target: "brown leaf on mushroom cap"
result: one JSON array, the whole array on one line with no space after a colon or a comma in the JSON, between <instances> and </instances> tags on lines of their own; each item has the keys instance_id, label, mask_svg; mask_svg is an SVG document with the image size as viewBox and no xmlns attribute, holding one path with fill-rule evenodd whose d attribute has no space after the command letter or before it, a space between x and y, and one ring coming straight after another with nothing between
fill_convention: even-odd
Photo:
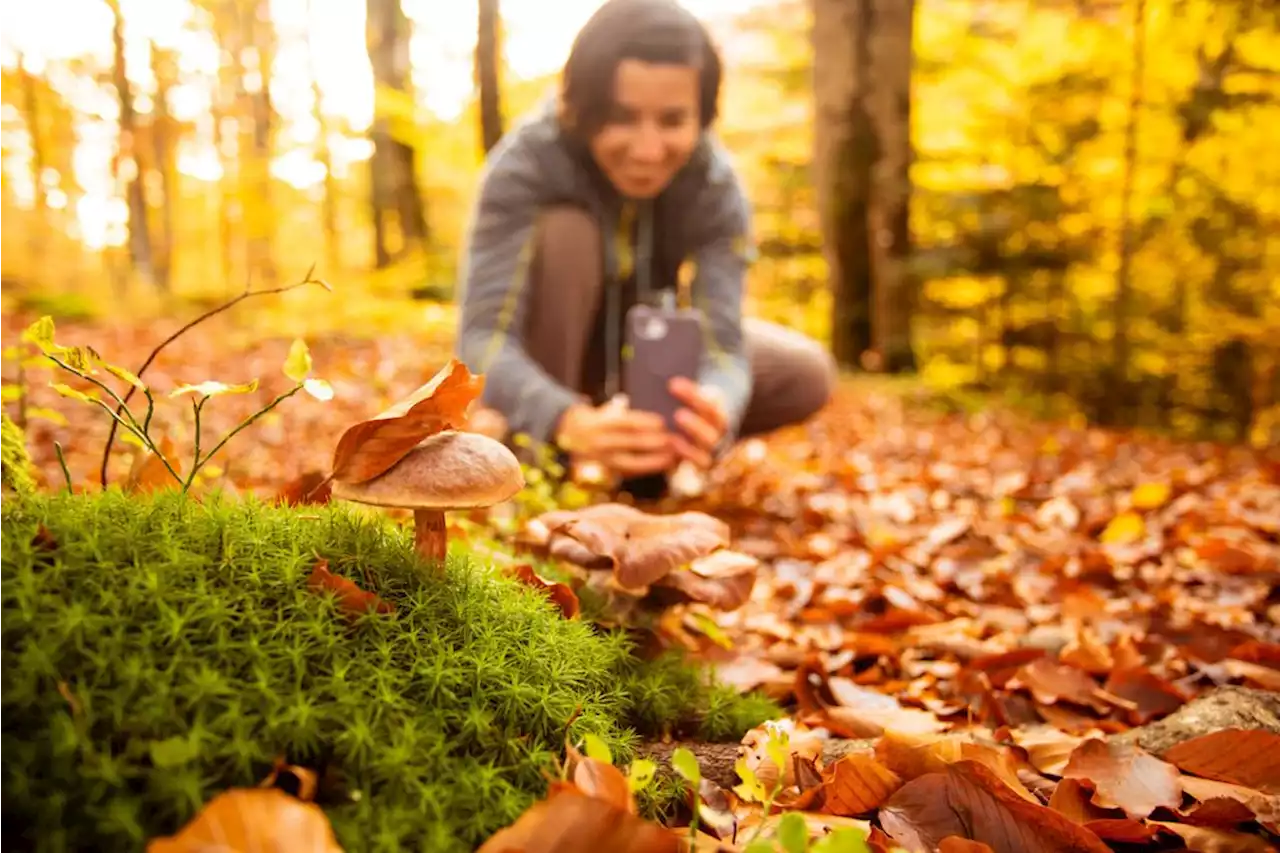
<instances>
[{"instance_id":1,"label":"brown leaf on mushroom cap","mask_svg":"<svg viewBox=\"0 0 1280 853\"><path fill-rule=\"evenodd\" d=\"M523 473L515 454L501 443L479 434L449 430L436 433L409 451L380 476L361 482L334 482L332 498L385 507L446 510L493 506L514 496L524 485Z\"/></svg>"},{"instance_id":2,"label":"brown leaf on mushroom cap","mask_svg":"<svg viewBox=\"0 0 1280 853\"><path fill-rule=\"evenodd\" d=\"M195 818L174 835L150 840L146 853L200 853L211 850L256 850L268 853L342 853L326 816L318 806L302 801L276 788L230 789L211 799Z\"/></svg>"},{"instance_id":3,"label":"brown leaf on mushroom cap","mask_svg":"<svg viewBox=\"0 0 1280 853\"><path fill-rule=\"evenodd\" d=\"M462 428L466 423L468 407L480 396L484 386L484 375L473 376L465 365L456 359L451 359L431 379L412 394L372 419L354 424L343 433L335 450L332 465L332 477L338 483L361 483L372 479L389 470L424 439L444 430Z\"/></svg>"}]
</instances>

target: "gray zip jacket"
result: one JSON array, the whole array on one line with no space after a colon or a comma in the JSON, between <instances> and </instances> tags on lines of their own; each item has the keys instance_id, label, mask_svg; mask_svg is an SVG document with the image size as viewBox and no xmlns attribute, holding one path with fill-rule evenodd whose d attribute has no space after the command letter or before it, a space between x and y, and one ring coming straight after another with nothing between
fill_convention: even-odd
<instances>
[{"instance_id":1,"label":"gray zip jacket","mask_svg":"<svg viewBox=\"0 0 1280 853\"><path fill-rule=\"evenodd\" d=\"M719 390L728 409L729 437L735 436L751 391L751 375L743 345L742 308L745 269L749 260L751 208L726 151L710 133L704 135L690 161L655 201L637 204L620 197L589 160L589 156L561 133L552 100L514 125L491 152L482 171L478 199L468 226L460 282L460 328L456 344L457 357L474 373L486 374L482 403L504 414L512 434L524 433L537 442L552 442L561 413L583 396L551 378L527 353L522 341L528 302L527 285L535 221L542 207L576 203L601 221L605 258L603 306L608 359L605 383L607 389L618 389L622 326L627 306L620 297L619 269L632 264L638 298L645 299L653 282L675 283L674 268L684 259L693 261L692 303L704 313L706 346L698 380ZM634 216L635 228L620 245L610 237Z\"/></svg>"}]
</instances>

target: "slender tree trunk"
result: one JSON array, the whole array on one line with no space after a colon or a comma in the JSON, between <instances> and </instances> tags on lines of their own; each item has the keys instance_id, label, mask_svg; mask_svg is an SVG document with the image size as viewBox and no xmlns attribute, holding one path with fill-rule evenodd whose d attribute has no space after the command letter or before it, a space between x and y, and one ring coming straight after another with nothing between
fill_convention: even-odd
<instances>
[{"instance_id":1,"label":"slender tree trunk","mask_svg":"<svg viewBox=\"0 0 1280 853\"><path fill-rule=\"evenodd\" d=\"M242 4L240 24L243 43L252 48L248 53L253 66L240 69L240 92L251 118L241 153L250 165L249 174L241 195L246 199L245 221L248 226L247 259L249 269L260 277L264 284L275 284L279 279L273 251L275 219L270 169L273 151L274 108L269 94L275 48L275 34L267 9L267 0Z\"/></svg>"},{"instance_id":2,"label":"slender tree trunk","mask_svg":"<svg viewBox=\"0 0 1280 853\"><path fill-rule=\"evenodd\" d=\"M151 130L154 164L160 178L161 196L160 244L156 247L156 279L162 290L169 292L172 286L172 269L175 242L176 166L174 151L174 120L168 109L168 97L175 78L174 57L152 43L151 48L152 72L158 82Z\"/></svg>"},{"instance_id":3,"label":"slender tree trunk","mask_svg":"<svg viewBox=\"0 0 1280 853\"><path fill-rule=\"evenodd\" d=\"M1133 232L1130 213L1136 167L1137 128L1143 95L1143 79L1145 68L1145 12L1146 0L1135 0L1133 31L1133 55L1127 121L1124 140L1124 167L1121 191L1119 253L1113 309L1113 326L1110 406L1114 407L1113 417L1120 416L1127 397L1127 384L1130 350L1127 326L1130 316L1131 289L1130 280L1133 249Z\"/></svg>"},{"instance_id":4,"label":"slender tree trunk","mask_svg":"<svg viewBox=\"0 0 1280 853\"><path fill-rule=\"evenodd\" d=\"M874 133L868 104L870 59L869 39L873 15L873 0L814 0L812 39L814 48L815 126L815 162L824 244L833 290L832 349L839 364L857 367L872 348L873 276L870 218L873 165L878 157L878 143Z\"/></svg>"},{"instance_id":5,"label":"slender tree trunk","mask_svg":"<svg viewBox=\"0 0 1280 853\"><path fill-rule=\"evenodd\" d=\"M390 248L388 222L392 210L396 212L403 249L415 244L425 251L428 237L425 207L417 183L415 148L400 134L393 134L393 121L376 106L388 96L411 104L413 100L410 82L409 43L409 23L398 0L367 0L367 47L373 71L375 90L375 116L370 135L375 152L371 160L371 196L375 238L375 264L380 268L388 266L398 253ZM379 90L384 92L384 98L377 97Z\"/></svg>"},{"instance_id":6,"label":"slender tree trunk","mask_svg":"<svg viewBox=\"0 0 1280 853\"><path fill-rule=\"evenodd\" d=\"M136 156L135 147L138 131L131 84L127 75L123 16L118 0L107 0L113 19L112 39L114 56L113 75L120 106L119 127L119 143L114 165L117 179L125 184L128 215L128 242L130 261L134 273L149 287L155 286L152 249L141 169Z\"/></svg>"},{"instance_id":7,"label":"slender tree trunk","mask_svg":"<svg viewBox=\"0 0 1280 853\"><path fill-rule=\"evenodd\" d=\"M874 188L872 212L875 294L874 344L881 357L883 371L896 373L914 371L917 367L911 334L916 301L916 283L910 267L911 239L909 221L911 190L910 170L913 158L911 134L911 91L915 0L875 0L875 25L870 35L870 101L880 155L873 168Z\"/></svg>"},{"instance_id":8,"label":"slender tree trunk","mask_svg":"<svg viewBox=\"0 0 1280 853\"><path fill-rule=\"evenodd\" d=\"M497 143L503 135L503 122L501 110L499 69L500 61L500 0L479 0L477 42L475 54L475 74L479 97L480 136L483 151L486 155Z\"/></svg>"},{"instance_id":9,"label":"slender tree trunk","mask_svg":"<svg viewBox=\"0 0 1280 853\"><path fill-rule=\"evenodd\" d=\"M43 114L40 108L36 77L28 69L25 55L19 53L18 66L22 87L24 120L30 134L32 153L31 163L36 221L36 227L30 230L29 248L34 259L42 256L49 226L49 213L47 191L44 185L44 174L48 161L43 130Z\"/></svg>"},{"instance_id":10,"label":"slender tree trunk","mask_svg":"<svg viewBox=\"0 0 1280 853\"><path fill-rule=\"evenodd\" d=\"M318 60L311 38L311 23L315 16L315 0L308 0L308 15L307 46L311 75L311 87L313 98L313 115L317 123L317 156L324 170L324 179L322 205L322 219L328 263L333 271L341 268L342 257L337 225L337 187L333 172L332 154L329 141L330 126L323 110L322 95L317 74Z\"/></svg>"}]
</instances>

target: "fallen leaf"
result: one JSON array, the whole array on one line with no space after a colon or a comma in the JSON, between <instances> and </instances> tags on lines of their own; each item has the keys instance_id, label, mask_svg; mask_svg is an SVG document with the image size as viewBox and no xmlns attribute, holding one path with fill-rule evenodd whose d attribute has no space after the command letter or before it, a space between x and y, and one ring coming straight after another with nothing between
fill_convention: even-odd
<instances>
[{"instance_id":1,"label":"fallen leaf","mask_svg":"<svg viewBox=\"0 0 1280 853\"><path fill-rule=\"evenodd\" d=\"M879 811L880 821L886 832L898 843L914 853L931 853L947 836L959 836L986 844L996 853L1110 853L1110 848L1093 834L1045 806L1029 803L1008 788L986 766L970 761L960 761L942 772L924 775L904 785Z\"/></svg>"},{"instance_id":2,"label":"fallen leaf","mask_svg":"<svg viewBox=\"0 0 1280 853\"><path fill-rule=\"evenodd\" d=\"M1134 707L1125 712L1133 725L1142 725L1164 716L1178 709L1192 697L1187 692L1165 679L1158 676L1145 666L1118 668L1111 673L1104 686L1105 692L1133 703Z\"/></svg>"},{"instance_id":3,"label":"fallen leaf","mask_svg":"<svg viewBox=\"0 0 1280 853\"><path fill-rule=\"evenodd\" d=\"M162 490L179 488L180 484L165 465L166 460L177 474L182 474L182 465L176 454L176 448L168 433L161 434L157 447L158 453L146 448L136 448L132 463L124 484L124 490L129 494L149 493Z\"/></svg>"},{"instance_id":4,"label":"fallen leaf","mask_svg":"<svg viewBox=\"0 0 1280 853\"><path fill-rule=\"evenodd\" d=\"M981 842L975 841L958 836L949 836L941 840L938 846L938 853L994 853L991 847Z\"/></svg>"},{"instance_id":5,"label":"fallen leaf","mask_svg":"<svg viewBox=\"0 0 1280 853\"><path fill-rule=\"evenodd\" d=\"M507 568L505 572L531 587L543 591L552 602L559 608L566 619L573 619L580 612L580 603L577 595L568 585L558 582L548 581L539 576L528 563L520 563Z\"/></svg>"},{"instance_id":6,"label":"fallen leaf","mask_svg":"<svg viewBox=\"0 0 1280 853\"><path fill-rule=\"evenodd\" d=\"M903 780L873 757L852 753L838 760L824 770L825 796L823 811L833 814L849 817L861 815L879 807L903 784Z\"/></svg>"},{"instance_id":7,"label":"fallen leaf","mask_svg":"<svg viewBox=\"0 0 1280 853\"><path fill-rule=\"evenodd\" d=\"M1217 829L1170 822L1151 821L1150 825L1172 833L1181 838L1188 849L1200 853L1276 853L1276 847L1259 836Z\"/></svg>"},{"instance_id":8,"label":"fallen leaf","mask_svg":"<svg viewBox=\"0 0 1280 853\"><path fill-rule=\"evenodd\" d=\"M1064 778L1079 780L1094 788L1093 803L1103 808L1120 808L1131 818L1146 818L1157 808L1175 809L1181 804L1183 790L1177 768L1128 743L1091 738L1085 741L1074 750L1063 773Z\"/></svg>"},{"instance_id":9,"label":"fallen leaf","mask_svg":"<svg viewBox=\"0 0 1280 853\"><path fill-rule=\"evenodd\" d=\"M451 360L429 381L408 397L375 417L352 425L342 435L335 449L332 464L332 478L347 483L359 483L375 478L391 468L424 439L441 431L460 428L466 423L468 407L481 395L484 384L483 375L473 376L464 364L456 359Z\"/></svg>"},{"instance_id":10,"label":"fallen leaf","mask_svg":"<svg viewBox=\"0 0 1280 853\"><path fill-rule=\"evenodd\" d=\"M522 814L515 823L495 833L478 848L477 853L600 853L607 851L622 853L681 853L681 837L672 831L611 805L607 800L589 796L569 783L554 783L546 798L537 802Z\"/></svg>"},{"instance_id":11,"label":"fallen leaf","mask_svg":"<svg viewBox=\"0 0 1280 853\"><path fill-rule=\"evenodd\" d=\"M903 733L926 734L944 730L947 726L928 711L904 707L892 696L860 686L845 677L829 677L819 660L811 659L797 668L795 692L802 712L820 717L827 727L845 737L858 738L878 737L888 731Z\"/></svg>"},{"instance_id":12,"label":"fallen leaf","mask_svg":"<svg viewBox=\"0 0 1280 853\"><path fill-rule=\"evenodd\" d=\"M1191 776L1182 776L1182 782L1185 792L1205 807L1212 801L1230 800L1238 803L1249 810L1257 821L1274 833L1280 834L1280 795L1263 793L1248 787ZM1201 822L1191 819L1199 807L1194 807L1189 811L1182 812L1192 822Z\"/></svg>"},{"instance_id":13,"label":"fallen leaf","mask_svg":"<svg viewBox=\"0 0 1280 853\"><path fill-rule=\"evenodd\" d=\"M210 800L194 819L173 836L153 839L147 845L147 853L207 853L214 850L253 850L265 853L343 853L322 809L275 788L229 789Z\"/></svg>"},{"instance_id":14,"label":"fallen leaf","mask_svg":"<svg viewBox=\"0 0 1280 853\"><path fill-rule=\"evenodd\" d=\"M962 759L963 735L915 735L894 731L886 731L878 740L875 746L876 759L906 782L926 774L946 771L946 766Z\"/></svg>"},{"instance_id":15,"label":"fallen leaf","mask_svg":"<svg viewBox=\"0 0 1280 853\"><path fill-rule=\"evenodd\" d=\"M313 470L304 473L284 485L276 495L276 500L289 506L310 505L321 505L329 503L331 499L331 480L323 471Z\"/></svg>"},{"instance_id":16,"label":"fallen leaf","mask_svg":"<svg viewBox=\"0 0 1280 853\"><path fill-rule=\"evenodd\" d=\"M1057 784L1048 802L1048 807L1080 825L1086 825L1091 822L1105 819L1116 812L1100 807L1092 802L1093 790L1075 779L1065 778Z\"/></svg>"},{"instance_id":17,"label":"fallen leaf","mask_svg":"<svg viewBox=\"0 0 1280 853\"><path fill-rule=\"evenodd\" d=\"M1007 685L1010 689L1026 688L1038 702L1050 705L1063 701L1090 708L1100 713L1106 712L1110 706L1102 697L1102 691L1098 684L1085 672L1077 668L1056 663L1047 658L1040 658L1020 668Z\"/></svg>"},{"instance_id":18,"label":"fallen leaf","mask_svg":"<svg viewBox=\"0 0 1280 853\"><path fill-rule=\"evenodd\" d=\"M1229 728L1190 739L1174 746L1164 752L1163 758L1184 772L1219 781L1233 783L1272 794L1280 793L1280 735L1258 729Z\"/></svg>"},{"instance_id":19,"label":"fallen leaf","mask_svg":"<svg viewBox=\"0 0 1280 853\"><path fill-rule=\"evenodd\" d=\"M1055 728L1043 726L1029 729L1016 730L1012 734L1014 742L1026 752L1028 761L1040 772L1054 776L1061 776L1072 753L1085 738L1065 733Z\"/></svg>"},{"instance_id":20,"label":"fallen leaf","mask_svg":"<svg viewBox=\"0 0 1280 853\"><path fill-rule=\"evenodd\" d=\"M375 594L364 590L351 580L332 573L329 569L329 560L321 559L316 564L308 580L308 584L311 589L318 592L330 592L336 595L340 608L352 614L359 614L372 610L379 613L391 613L395 610L394 606L380 598Z\"/></svg>"}]
</instances>

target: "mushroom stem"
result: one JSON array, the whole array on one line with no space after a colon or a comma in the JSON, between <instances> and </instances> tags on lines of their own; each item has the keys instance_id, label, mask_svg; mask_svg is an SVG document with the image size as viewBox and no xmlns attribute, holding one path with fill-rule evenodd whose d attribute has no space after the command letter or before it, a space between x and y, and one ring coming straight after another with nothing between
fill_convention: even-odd
<instances>
[{"instance_id":1,"label":"mushroom stem","mask_svg":"<svg viewBox=\"0 0 1280 853\"><path fill-rule=\"evenodd\" d=\"M437 563L443 563L447 555L447 529L444 511L438 510L419 509L414 511L415 531L415 549L424 559Z\"/></svg>"}]
</instances>

